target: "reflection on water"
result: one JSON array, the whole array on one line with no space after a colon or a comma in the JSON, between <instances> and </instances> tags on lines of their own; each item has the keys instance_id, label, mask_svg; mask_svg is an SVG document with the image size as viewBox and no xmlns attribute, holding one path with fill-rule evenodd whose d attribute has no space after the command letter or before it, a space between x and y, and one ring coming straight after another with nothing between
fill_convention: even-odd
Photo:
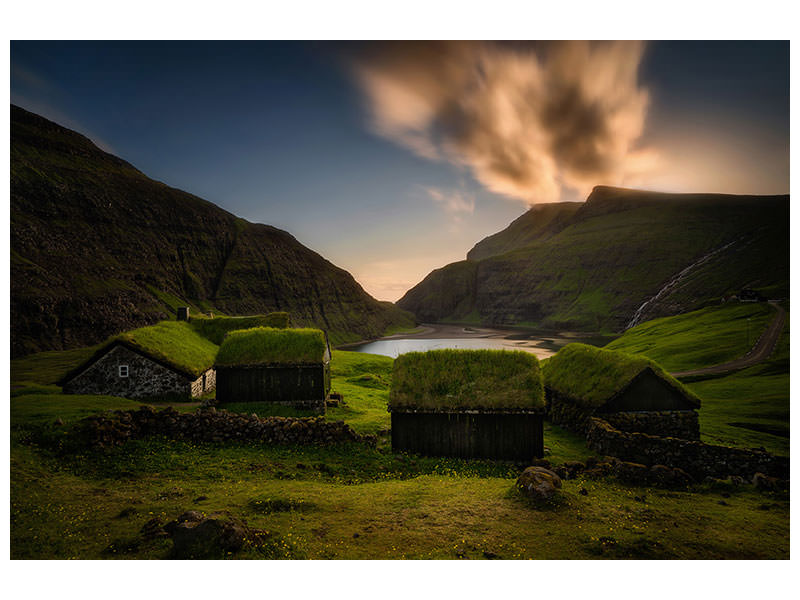
<instances>
[{"instance_id":1,"label":"reflection on water","mask_svg":"<svg viewBox=\"0 0 800 600\"><path fill-rule=\"evenodd\" d=\"M379 340L347 348L348 350L382 355L394 358L401 354L414 351L424 351L438 349L493 349L522 350L533 353L539 358L546 358L552 355L570 340L556 340L549 338L518 340L481 337L479 338L456 338L434 339L417 338L405 339L391 339Z\"/></svg>"}]
</instances>

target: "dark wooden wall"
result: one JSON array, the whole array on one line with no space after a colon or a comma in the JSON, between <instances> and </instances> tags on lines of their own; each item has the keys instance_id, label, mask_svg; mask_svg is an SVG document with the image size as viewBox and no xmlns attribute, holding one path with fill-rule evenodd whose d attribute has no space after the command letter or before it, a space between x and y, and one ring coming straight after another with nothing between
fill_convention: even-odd
<instances>
[{"instance_id":1,"label":"dark wooden wall","mask_svg":"<svg viewBox=\"0 0 800 600\"><path fill-rule=\"evenodd\" d=\"M470 458L490 458L526 461L543 455L543 414L457 413L415 413L391 412L392 450L405 451L425 455Z\"/></svg>"},{"instance_id":2,"label":"dark wooden wall","mask_svg":"<svg viewBox=\"0 0 800 600\"><path fill-rule=\"evenodd\" d=\"M694 408L684 395L659 377L647 369L632 380L630 384L621 391L619 395L611 399L599 412L646 411L663 411L690 410Z\"/></svg>"},{"instance_id":3,"label":"dark wooden wall","mask_svg":"<svg viewBox=\"0 0 800 600\"><path fill-rule=\"evenodd\" d=\"M329 365L320 364L285 367L253 368L217 368L217 399L219 403L236 402L258 402L269 401L285 403L302 402L320 399L324 402L330 387Z\"/></svg>"}]
</instances>

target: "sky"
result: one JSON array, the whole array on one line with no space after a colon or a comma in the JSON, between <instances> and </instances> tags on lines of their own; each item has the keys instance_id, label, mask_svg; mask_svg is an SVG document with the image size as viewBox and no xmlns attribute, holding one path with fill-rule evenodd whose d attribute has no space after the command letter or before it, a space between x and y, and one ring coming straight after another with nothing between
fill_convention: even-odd
<instances>
[{"instance_id":1,"label":"sky","mask_svg":"<svg viewBox=\"0 0 800 600\"><path fill-rule=\"evenodd\" d=\"M204 198L243 218L280 227L351 274L377 299L395 301L432 270L463 258L476 242L506 226L536 202L583 201L594 185L618 185L663 191L771 194L789 193L789 42L522 42L506 43L156 42L11 42L11 102L86 135L102 148L123 158L151 177Z\"/></svg>"}]
</instances>

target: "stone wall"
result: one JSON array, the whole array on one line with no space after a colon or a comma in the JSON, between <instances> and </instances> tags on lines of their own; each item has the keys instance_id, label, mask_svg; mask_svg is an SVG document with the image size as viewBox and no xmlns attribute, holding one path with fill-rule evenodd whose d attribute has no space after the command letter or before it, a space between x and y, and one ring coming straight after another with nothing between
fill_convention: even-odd
<instances>
[{"instance_id":1,"label":"stone wall","mask_svg":"<svg viewBox=\"0 0 800 600\"><path fill-rule=\"evenodd\" d=\"M593 412L580 407L567 398L545 387L545 394L548 417L551 422L576 433L583 435L586 433L589 421Z\"/></svg>"},{"instance_id":2,"label":"stone wall","mask_svg":"<svg viewBox=\"0 0 800 600\"><path fill-rule=\"evenodd\" d=\"M646 411L607 413L598 415L614 427L622 431L645 433L656 436L667 437L675 437L690 440L700 440L700 433L698 415L695 410L684 410L680 411Z\"/></svg>"},{"instance_id":3,"label":"stone wall","mask_svg":"<svg viewBox=\"0 0 800 600\"><path fill-rule=\"evenodd\" d=\"M730 476L740 476L749 479L756 473L762 473L772 477L787 479L789 475L789 457L775 456L763 451L712 445L698 441L621 431L601 418L591 418L587 435L587 444L590 449L600 455L617 457L622 460L645 465L664 465L683 469L697 479L701 479L705 477L726 478Z\"/></svg>"},{"instance_id":4,"label":"stone wall","mask_svg":"<svg viewBox=\"0 0 800 600\"><path fill-rule=\"evenodd\" d=\"M82 446L97 447L107 447L119 445L128 440L155 435L195 442L252 441L267 444L329 444L354 441L375 442L375 436L360 435L342 421L332 422L326 421L321 417L297 418L271 417L263 418L210 408L201 409L193 413L178 413L173 407L158 411L148 406L133 411L112 411L83 419L71 430L72 438Z\"/></svg>"},{"instance_id":5,"label":"stone wall","mask_svg":"<svg viewBox=\"0 0 800 600\"><path fill-rule=\"evenodd\" d=\"M192 394L191 381L186 377L148 358L121 345L116 345L86 369L64 385L64 392L70 394L102 394L133 398L182 396L187 397ZM128 377L119 377L119 367L123 365L128 365Z\"/></svg>"},{"instance_id":6,"label":"stone wall","mask_svg":"<svg viewBox=\"0 0 800 600\"><path fill-rule=\"evenodd\" d=\"M605 413L599 414L592 410L580 406L567 397L549 389L545 391L549 421L581 435L586 435L590 427L590 420L596 414L611 423L617 428L624 431L647 433L653 435L680 437L686 439L699 439L699 424L697 412L693 410L659 411L636 411Z\"/></svg>"}]
</instances>

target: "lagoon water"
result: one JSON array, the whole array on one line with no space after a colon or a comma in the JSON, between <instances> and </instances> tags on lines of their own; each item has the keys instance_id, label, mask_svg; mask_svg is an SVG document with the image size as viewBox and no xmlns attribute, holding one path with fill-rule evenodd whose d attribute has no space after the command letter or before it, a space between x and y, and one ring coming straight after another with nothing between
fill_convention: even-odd
<instances>
[{"instance_id":1,"label":"lagoon water","mask_svg":"<svg viewBox=\"0 0 800 600\"><path fill-rule=\"evenodd\" d=\"M382 355L394 358L401 354L414 351L424 351L438 349L503 349L512 350L519 349L531 351L539 357L544 358L554 353L543 348L538 352L536 348L516 346L508 340L493 338L455 338L435 339L413 338L411 339L393 339L379 340L347 348L349 350Z\"/></svg>"},{"instance_id":2,"label":"lagoon water","mask_svg":"<svg viewBox=\"0 0 800 600\"><path fill-rule=\"evenodd\" d=\"M424 351L438 349L490 349L523 350L534 354L541 359L551 356L561 347L571 342L580 341L588 343L597 343L601 341L574 334L542 335L495 329L432 325L426 327L426 331L413 335L398 335L342 348L348 350L382 355L394 358L401 354L414 351Z\"/></svg>"}]
</instances>

